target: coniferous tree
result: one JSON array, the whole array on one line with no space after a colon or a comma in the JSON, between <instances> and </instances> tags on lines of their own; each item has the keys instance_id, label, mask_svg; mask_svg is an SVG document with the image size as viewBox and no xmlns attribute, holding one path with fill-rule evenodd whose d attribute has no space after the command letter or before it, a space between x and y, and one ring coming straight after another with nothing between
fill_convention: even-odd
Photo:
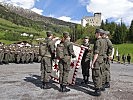
<instances>
[{"instance_id":1,"label":"coniferous tree","mask_svg":"<svg viewBox=\"0 0 133 100\"><path fill-rule=\"evenodd\" d=\"M100 28L105 30L105 24L103 20L102 20Z\"/></svg>"},{"instance_id":2,"label":"coniferous tree","mask_svg":"<svg viewBox=\"0 0 133 100\"><path fill-rule=\"evenodd\" d=\"M133 42L133 21L132 19L131 24L129 30L129 32L128 37L131 42Z\"/></svg>"},{"instance_id":3,"label":"coniferous tree","mask_svg":"<svg viewBox=\"0 0 133 100\"><path fill-rule=\"evenodd\" d=\"M127 30L127 28L125 24L123 23L121 23L120 32L121 30L121 42L124 43L126 42Z\"/></svg>"},{"instance_id":4,"label":"coniferous tree","mask_svg":"<svg viewBox=\"0 0 133 100\"><path fill-rule=\"evenodd\" d=\"M117 25L115 31L115 32L113 36L113 43L116 44L121 44L122 43L121 34L121 29L120 31L121 26L119 25Z\"/></svg>"}]
</instances>

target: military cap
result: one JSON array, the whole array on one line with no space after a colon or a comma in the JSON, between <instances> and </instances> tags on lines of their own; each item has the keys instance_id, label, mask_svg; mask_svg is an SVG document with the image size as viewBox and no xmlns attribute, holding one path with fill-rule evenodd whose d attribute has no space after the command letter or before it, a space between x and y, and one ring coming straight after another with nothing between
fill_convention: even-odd
<instances>
[{"instance_id":1,"label":"military cap","mask_svg":"<svg viewBox=\"0 0 133 100\"><path fill-rule=\"evenodd\" d=\"M109 31L105 31L105 34L108 35L111 33Z\"/></svg>"},{"instance_id":2,"label":"military cap","mask_svg":"<svg viewBox=\"0 0 133 100\"><path fill-rule=\"evenodd\" d=\"M51 31L47 31L46 34L47 36L51 36L52 34L52 32Z\"/></svg>"},{"instance_id":3,"label":"military cap","mask_svg":"<svg viewBox=\"0 0 133 100\"><path fill-rule=\"evenodd\" d=\"M96 28L95 33L103 33L104 34L105 33L103 29L97 29Z\"/></svg>"},{"instance_id":4,"label":"military cap","mask_svg":"<svg viewBox=\"0 0 133 100\"><path fill-rule=\"evenodd\" d=\"M85 36L84 39L89 39L89 37L87 36Z\"/></svg>"},{"instance_id":5,"label":"military cap","mask_svg":"<svg viewBox=\"0 0 133 100\"><path fill-rule=\"evenodd\" d=\"M69 33L67 32L63 32L63 37L68 37L69 35Z\"/></svg>"}]
</instances>

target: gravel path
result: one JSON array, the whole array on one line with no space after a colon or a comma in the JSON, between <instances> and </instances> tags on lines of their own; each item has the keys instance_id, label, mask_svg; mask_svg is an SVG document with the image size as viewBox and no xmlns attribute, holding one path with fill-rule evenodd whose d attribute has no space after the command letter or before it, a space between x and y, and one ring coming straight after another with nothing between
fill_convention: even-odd
<instances>
[{"instance_id":1,"label":"gravel path","mask_svg":"<svg viewBox=\"0 0 133 100\"><path fill-rule=\"evenodd\" d=\"M97 97L93 96L93 85L91 77L90 80L90 84L86 85L81 85L80 83L82 80L81 69L79 69L78 76L77 75L76 85L68 87L72 90L70 92L66 93L61 93L57 90L59 90L59 84L53 81L52 88L48 90L44 90L40 88L41 84L40 79L40 64L36 63L33 64L14 64L4 65L0 65L0 100L133 100L133 65L126 65L120 64L114 63L116 64L111 64L111 77L112 81L111 82L111 88L109 89L105 89L107 90L101 93L103 94L99 97Z\"/></svg>"}]
</instances>

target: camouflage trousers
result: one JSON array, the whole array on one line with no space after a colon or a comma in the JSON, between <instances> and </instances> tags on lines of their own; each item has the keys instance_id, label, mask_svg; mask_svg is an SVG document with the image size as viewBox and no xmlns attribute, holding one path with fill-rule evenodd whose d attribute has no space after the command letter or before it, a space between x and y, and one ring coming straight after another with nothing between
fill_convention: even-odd
<instances>
[{"instance_id":1,"label":"camouflage trousers","mask_svg":"<svg viewBox=\"0 0 133 100\"><path fill-rule=\"evenodd\" d=\"M104 86L105 83L110 81L111 80L110 77L110 62L109 61L105 61L103 64L102 68L101 66L102 72L102 83Z\"/></svg>"},{"instance_id":2,"label":"camouflage trousers","mask_svg":"<svg viewBox=\"0 0 133 100\"><path fill-rule=\"evenodd\" d=\"M110 63L109 60L106 64L105 75L105 83L108 82L110 82L111 78L110 73Z\"/></svg>"},{"instance_id":3,"label":"camouflage trousers","mask_svg":"<svg viewBox=\"0 0 133 100\"><path fill-rule=\"evenodd\" d=\"M60 60L58 65L59 67L59 72L60 70L59 76L59 80L60 84L65 85L67 85L67 82L70 69L70 57L69 55L67 60L67 58L63 61L64 60Z\"/></svg>"},{"instance_id":4,"label":"camouflage trousers","mask_svg":"<svg viewBox=\"0 0 133 100\"><path fill-rule=\"evenodd\" d=\"M4 53L2 51L0 54L0 62L1 64L4 58Z\"/></svg>"},{"instance_id":5,"label":"camouflage trousers","mask_svg":"<svg viewBox=\"0 0 133 100\"><path fill-rule=\"evenodd\" d=\"M49 81L51 78L50 77L52 69L52 62L51 57L42 57L41 62L41 70L40 68L41 72L41 81L45 82L49 82Z\"/></svg>"},{"instance_id":6,"label":"camouflage trousers","mask_svg":"<svg viewBox=\"0 0 133 100\"><path fill-rule=\"evenodd\" d=\"M102 79L103 81L102 74L103 76L102 69L103 63L100 63L96 61L94 65L94 68L92 70L92 77L94 85L96 89L100 89L102 86Z\"/></svg>"}]
</instances>

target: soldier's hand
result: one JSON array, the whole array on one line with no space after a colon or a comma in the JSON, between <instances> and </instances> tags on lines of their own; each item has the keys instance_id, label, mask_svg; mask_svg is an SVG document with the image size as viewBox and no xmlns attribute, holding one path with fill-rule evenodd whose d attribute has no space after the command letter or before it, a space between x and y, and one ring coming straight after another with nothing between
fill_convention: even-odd
<instances>
[{"instance_id":1,"label":"soldier's hand","mask_svg":"<svg viewBox=\"0 0 133 100\"><path fill-rule=\"evenodd\" d=\"M109 56L109 59L112 60L114 58L111 56Z\"/></svg>"},{"instance_id":2,"label":"soldier's hand","mask_svg":"<svg viewBox=\"0 0 133 100\"><path fill-rule=\"evenodd\" d=\"M94 64L91 64L91 69L95 68L94 67Z\"/></svg>"}]
</instances>

